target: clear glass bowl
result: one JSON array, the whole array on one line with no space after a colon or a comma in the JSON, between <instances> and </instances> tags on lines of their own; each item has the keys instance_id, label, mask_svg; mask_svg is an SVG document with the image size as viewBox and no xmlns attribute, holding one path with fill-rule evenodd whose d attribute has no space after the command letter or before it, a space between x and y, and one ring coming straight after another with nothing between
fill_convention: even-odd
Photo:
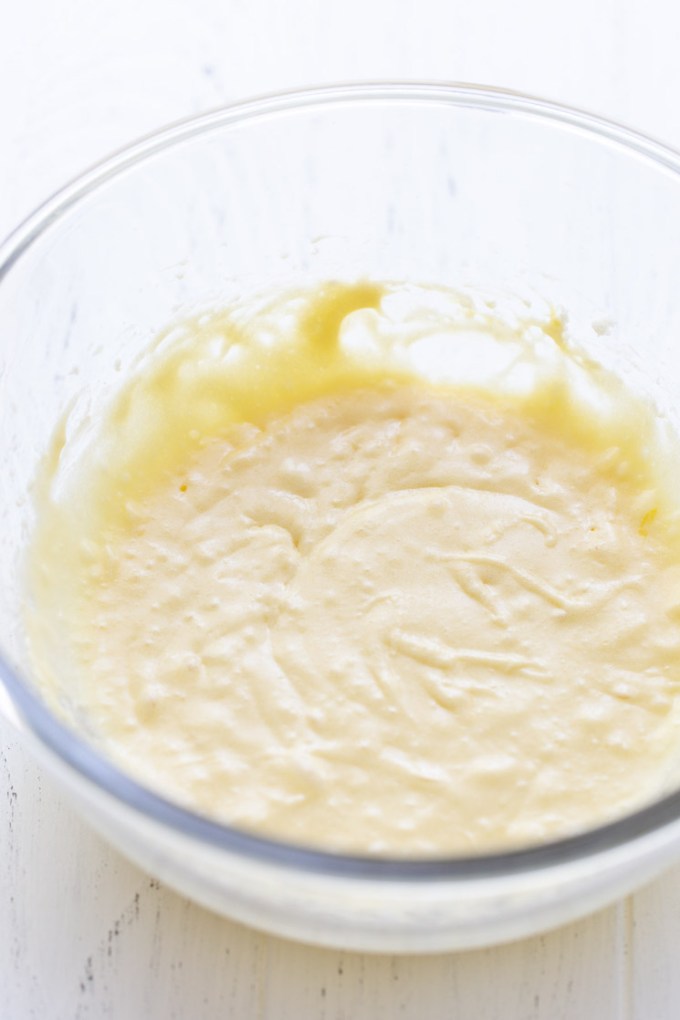
<instances>
[{"instance_id":1,"label":"clear glass bowl","mask_svg":"<svg viewBox=\"0 0 680 1020\"><path fill-rule=\"evenodd\" d=\"M549 845L503 854L436 860L369 859L318 852L249 835L178 808L123 774L81 736L50 713L33 681L22 629L21 556L33 523L31 483L59 415L71 404L103 402L156 331L182 313L221 304L243 291L322 278L404 279L544 298L568 310L573 332L603 361L630 377L672 414L680 402L680 157L664 147L616 125L542 101L496 90L456 85L387 84L334 87L271 97L227 108L165 130L125 150L62 191L25 222L0 250L0 400L1 432L0 670L7 693L4 709L96 829L141 866L216 911L279 934L322 944L369 950L423 952L484 944L526 935L579 916L630 890L680 855L680 792L619 821Z\"/></svg>"}]
</instances>

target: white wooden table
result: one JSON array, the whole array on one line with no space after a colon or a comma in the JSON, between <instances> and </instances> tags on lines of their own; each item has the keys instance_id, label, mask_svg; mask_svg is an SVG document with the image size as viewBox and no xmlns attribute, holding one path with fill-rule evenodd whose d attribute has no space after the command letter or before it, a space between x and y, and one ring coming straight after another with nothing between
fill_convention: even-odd
<instances>
[{"instance_id":1,"label":"white wooden table","mask_svg":"<svg viewBox=\"0 0 680 1020\"><path fill-rule=\"evenodd\" d=\"M370 957L311 949L264 936L221 920L188 903L132 867L88 831L0 719L0 1020L43 1020L217 1018L284 1020L568 1020L674 1020L680 1016L680 867L628 901L578 924L527 942L471 953L424 958ZM667 0L369 0L0 0L0 234L6 233L32 207L66 179L129 140L164 123L250 94L313 83L364 78L419 78L478 81L540 94L618 118L680 148L680 6Z\"/></svg>"}]
</instances>

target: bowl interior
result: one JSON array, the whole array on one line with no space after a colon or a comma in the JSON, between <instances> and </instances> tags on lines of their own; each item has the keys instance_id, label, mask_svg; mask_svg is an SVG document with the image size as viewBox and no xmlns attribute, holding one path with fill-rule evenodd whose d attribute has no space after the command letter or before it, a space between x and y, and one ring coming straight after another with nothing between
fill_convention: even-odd
<instances>
[{"instance_id":1,"label":"bowl interior","mask_svg":"<svg viewBox=\"0 0 680 1020\"><path fill-rule=\"evenodd\" d=\"M326 90L245 104L166 132L120 155L57 198L11 238L0 254L0 440L3 466L0 508L4 540L0 549L0 641L10 688L29 727L115 794L139 799L139 790L77 738L62 735L33 686L22 623L23 586L22 555L34 523L32 487L57 423L66 413L67 450L77 452L80 426L89 410L103 405L158 331L177 319L253 291L326 279L410 280L478 291L527 309L551 303L567 311L572 335L654 400L675 422L680 383L676 336L680 335L680 291L675 280L680 257L680 161L671 153L608 125L530 100L469 87L421 86L367 86ZM168 823L184 827L190 814L177 809ZM161 801L145 791L144 811Z\"/></svg>"}]
</instances>

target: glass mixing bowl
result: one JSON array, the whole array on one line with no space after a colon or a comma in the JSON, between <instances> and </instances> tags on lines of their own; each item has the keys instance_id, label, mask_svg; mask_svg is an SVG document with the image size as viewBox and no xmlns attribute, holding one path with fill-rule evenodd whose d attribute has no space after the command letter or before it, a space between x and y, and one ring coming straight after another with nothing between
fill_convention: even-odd
<instances>
[{"instance_id":1,"label":"glass mixing bowl","mask_svg":"<svg viewBox=\"0 0 680 1020\"><path fill-rule=\"evenodd\" d=\"M63 190L22 225L0 250L0 404L1 426L0 668L6 691L4 710L93 826L139 865L215 911L279 934L321 944L366 950L428 952L517 938L577 917L631 890L680 855L680 793L672 793L624 819L558 842L508 853L438 860L375 859L319 852L250 835L179 808L123 774L77 731L51 713L34 681L22 627L22 554L34 521L30 484L64 408L100 407L156 332L179 315L226 302L242 292L324 278L403 279L549 300L568 311L572 332L596 357L630 379L673 417L680 402L680 156L653 141L603 120L531 98L485 88L436 83L334 86L235 105L172 127L123 151Z\"/></svg>"}]
</instances>

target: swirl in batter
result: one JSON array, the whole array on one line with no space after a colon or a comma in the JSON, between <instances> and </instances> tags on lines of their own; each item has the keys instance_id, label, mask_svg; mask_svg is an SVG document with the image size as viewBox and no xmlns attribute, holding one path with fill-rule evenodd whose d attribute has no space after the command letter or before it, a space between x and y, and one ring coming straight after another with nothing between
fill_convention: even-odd
<instances>
[{"instance_id":1,"label":"swirl in batter","mask_svg":"<svg viewBox=\"0 0 680 1020\"><path fill-rule=\"evenodd\" d=\"M32 632L35 660L52 693L122 767L172 798L228 823L306 845L371 853L434 854L480 851L543 841L611 819L658 795L677 774L680 675L680 538L678 510L666 480L677 462L677 442L643 401L565 341L558 321L504 325L479 308L444 292L366 285L323 288L188 323L155 351L132 377L65 481L55 454L40 499L40 521L31 555Z\"/></svg>"}]
</instances>

